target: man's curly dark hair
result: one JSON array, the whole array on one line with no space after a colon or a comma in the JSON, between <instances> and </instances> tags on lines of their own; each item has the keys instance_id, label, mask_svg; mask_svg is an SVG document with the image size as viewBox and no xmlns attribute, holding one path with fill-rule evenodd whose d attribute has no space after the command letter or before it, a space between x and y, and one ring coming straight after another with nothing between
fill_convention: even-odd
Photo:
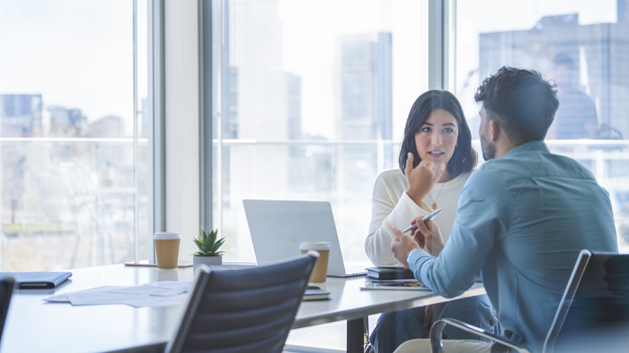
<instances>
[{"instance_id":1,"label":"man's curly dark hair","mask_svg":"<svg viewBox=\"0 0 629 353\"><path fill-rule=\"evenodd\" d=\"M501 125L512 144L519 145L527 142L543 140L552 122L559 103L557 96L556 86L545 80L539 72L532 70L526 70L508 67L502 67L496 74L485 79L478 89L475 95L476 102L481 102L486 111L488 120L495 120Z\"/></svg>"}]
</instances>

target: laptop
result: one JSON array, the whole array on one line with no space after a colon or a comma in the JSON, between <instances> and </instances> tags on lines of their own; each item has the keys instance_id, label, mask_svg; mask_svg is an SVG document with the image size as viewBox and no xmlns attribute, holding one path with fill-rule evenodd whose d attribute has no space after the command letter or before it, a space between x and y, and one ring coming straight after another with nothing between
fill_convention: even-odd
<instances>
[{"instance_id":1,"label":"laptop","mask_svg":"<svg viewBox=\"0 0 629 353\"><path fill-rule=\"evenodd\" d=\"M366 275L365 267L348 267L344 264L330 202L314 201L255 200L254 200L243 200L244 207L258 265L290 257L300 254L299 246L302 241L326 241L330 243L330 251L327 276L335 277L348 277Z\"/></svg>"}]
</instances>

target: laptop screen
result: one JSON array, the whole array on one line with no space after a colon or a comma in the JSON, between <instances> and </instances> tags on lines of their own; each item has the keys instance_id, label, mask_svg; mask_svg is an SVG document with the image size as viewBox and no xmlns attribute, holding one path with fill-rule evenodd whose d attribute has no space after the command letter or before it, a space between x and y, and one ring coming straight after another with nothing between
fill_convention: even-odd
<instances>
[{"instance_id":1,"label":"laptop screen","mask_svg":"<svg viewBox=\"0 0 629 353\"><path fill-rule=\"evenodd\" d=\"M299 246L302 241L326 241L330 243L330 254L328 268L328 275L335 276L345 276L346 273L331 206L329 202L315 201L256 200L244 200L243 203L257 261L260 264L268 263L300 254Z\"/></svg>"}]
</instances>

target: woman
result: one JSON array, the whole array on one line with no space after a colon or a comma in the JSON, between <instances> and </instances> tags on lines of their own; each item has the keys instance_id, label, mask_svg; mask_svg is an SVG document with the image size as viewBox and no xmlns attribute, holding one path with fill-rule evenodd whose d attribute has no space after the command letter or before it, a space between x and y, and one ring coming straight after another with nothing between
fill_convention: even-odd
<instances>
[{"instance_id":1,"label":"woman","mask_svg":"<svg viewBox=\"0 0 629 353\"><path fill-rule=\"evenodd\" d=\"M393 236L391 231L393 227L405 229L415 217L424 215L439 207L443 211L432 220L439 225L446 243L455 220L459 193L476 164L477 156L471 145L471 134L459 102L450 92L433 90L421 95L412 106L406 125L399 158L400 169L385 171L377 178L374 188L372 202L372 215L369 233L365 242L365 251L375 266L400 265L390 249ZM424 307L383 314L372 334L370 340L377 353L393 352L405 340L427 336L432 323L441 317L456 318L498 334L499 329L496 316L486 295L449 302L444 305ZM479 339L449 326L450 331L444 332L449 339Z\"/></svg>"}]
</instances>

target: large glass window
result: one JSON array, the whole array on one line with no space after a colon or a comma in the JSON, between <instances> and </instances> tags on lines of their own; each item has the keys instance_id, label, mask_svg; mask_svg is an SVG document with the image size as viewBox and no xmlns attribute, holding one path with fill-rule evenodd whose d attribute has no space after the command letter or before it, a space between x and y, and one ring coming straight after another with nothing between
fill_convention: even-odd
<instances>
[{"instance_id":1,"label":"large glass window","mask_svg":"<svg viewBox=\"0 0 629 353\"><path fill-rule=\"evenodd\" d=\"M146 1L116 0L32 0L22 1L0 0L0 137L1 175L0 184L2 233L0 255L1 271L51 270L115 263L133 260L137 250L147 258L147 133L149 119L146 113L146 46L147 40Z\"/></svg>"},{"instance_id":2,"label":"large glass window","mask_svg":"<svg viewBox=\"0 0 629 353\"><path fill-rule=\"evenodd\" d=\"M461 101L475 137L478 138L479 108L473 101L473 96L481 81L504 65L537 70L557 84L560 106L546 140L552 151L575 158L592 171L600 184L609 191L614 212L621 251L629 252L629 185L627 177L629 173L629 141L625 140L629 135L629 23L627 0L585 1L528 1L479 0L481 1L456 1L456 38L456 57L451 72L455 75L452 89Z\"/></svg>"},{"instance_id":3,"label":"large glass window","mask_svg":"<svg viewBox=\"0 0 629 353\"><path fill-rule=\"evenodd\" d=\"M226 0L221 2L224 11L221 30L215 33L215 43L226 43L221 55L216 53L214 72L219 72L222 80L221 103L214 106L222 119L214 121L214 223L228 239L225 246L228 260L251 261L255 259L242 203L242 199L271 199L322 200L331 201L344 258L350 261L368 261L363 248L371 214L371 194L377 174L387 169L397 168L396 162L405 122L412 103L428 86L427 1L404 0L392 1L366 0L259 0Z\"/></svg>"}]
</instances>

